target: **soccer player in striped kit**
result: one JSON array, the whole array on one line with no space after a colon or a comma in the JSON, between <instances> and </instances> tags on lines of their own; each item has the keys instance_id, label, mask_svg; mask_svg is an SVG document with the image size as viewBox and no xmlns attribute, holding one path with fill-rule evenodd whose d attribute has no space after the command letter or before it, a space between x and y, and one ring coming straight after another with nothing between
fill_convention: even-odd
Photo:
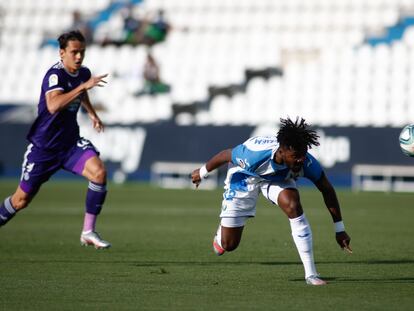
<instances>
[{"instance_id":1,"label":"soccer player in striped kit","mask_svg":"<svg viewBox=\"0 0 414 311\"><path fill-rule=\"evenodd\" d=\"M59 170L63 169L85 177L89 182L86 198L86 209L80 241L82 245L93 245L97 249L108 248L112 245L101 238L95 229L95 223L104 203L106 195L106 170L97 150L89 140L80 137L77 119L77 114L81 104L86 110L94 128L99 132L103 131L104 126L90 102L87 91L97 86L101 87L107 82L103 79L108 75L92 76L90 70L82 65L85 55L86 46L84 36L77 30L61 34L58 39L60 60L48 70L43 79L38 107L38 114L27 136L29 143L24 158L20 183L15 193L0 203L0 226L4 225L19 211L26 207L37 193L43 183Z\"/></svg>"},{"instance_id":2,"label":"soccer player in striped kit","mask_svg":"<svg viewBox=\"0 0 414 311\"><path fill-rule=\"evenodd\" d=\"M226 252L235 250L239 245L244 227L248 218L255 216L257 199L260 192L270 202L279 206L287 216L290 223L292 235L304 267L306 283L310 285L325 285L326 281L319 277L314 263L312 234L310 225L303 211L295 180L299 177L304 177L312 181L322 194L326 206L333 220L336 240L341 248L351 252L350 243L350 238L345 230L338 201L335 190L327 178L320 164L307 150L313 145L319 145L317 133L310 128L304 119L297 118L295 122L288 118L281 120L281 126L276 136L267 136L253 137L232 149L223 150L213 157L202 168L192 171L192 182L198 186L203 179L207 177L208 173L224 164L229 163L225 184L220 217L221 221L213 241L213 249L217 255L222 255Z\"/></svg>"}]
</instances>

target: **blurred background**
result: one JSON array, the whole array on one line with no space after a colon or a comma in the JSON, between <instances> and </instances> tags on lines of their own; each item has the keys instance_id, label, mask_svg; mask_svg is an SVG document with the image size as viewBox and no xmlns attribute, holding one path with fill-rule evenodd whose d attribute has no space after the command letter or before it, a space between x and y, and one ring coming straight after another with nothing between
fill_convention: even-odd
<instances>
[{"instance_id":1,"label":"blurred background","mask_svg":"<svg viewBox=\"0 0 414 311\"><path fill-rule=\"evenodd\" d=\"M414 29L414 0L140 0L121 1L99 0L0 0L0 71L3 75L0 86L0 178L18 178L26 144L25 135L35 117L42 78L48 68L59 60L56 38L64 31L80 29L88 40L88 46L84 63L95 74L109 73L108 87L91 89L90 97L107 128L104 134L94 133L86 116L80 112L79 119L82 134L94 142L108 166L110 178L119 183L127 181L150 181L161 186L178 188L192 186L187 175L221 149L233 147L255 134L276 134L280 117L303 117L319 131L321 146L310 150L321 162L334 184L359 190L398 191L414 191L413 159L402 155L397 138L403 126L414 122ZM224 171L220 171L205 183L205 189L220 186ZM61 173L62 178L72 177Z\"/></svg>"}]
</instances>

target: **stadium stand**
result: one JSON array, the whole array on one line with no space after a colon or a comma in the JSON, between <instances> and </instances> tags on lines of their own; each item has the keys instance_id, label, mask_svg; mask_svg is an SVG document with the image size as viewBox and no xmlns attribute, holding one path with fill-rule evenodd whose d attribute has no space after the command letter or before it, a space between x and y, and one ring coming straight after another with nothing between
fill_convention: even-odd
<instances>
[{"instance_id":1,"label":"stadium stand","mask_svg":"<svg viewBox=\"0 0 414 311\"><path fill-rule=\"evenodd\" d=\"M101 45L103 40L109 38L116 40L122 38L122 10L130 1L91 0L85 1L65 0L14 1L0 0L1 12L0 69L7 78L0 85L0 103L35 106L39 92L38 86L44 72L58 56L56 48L48 39L71 27L73 10L78 10L88 17L94 31L94 44L88 48L85 64L96 73L110 72L110 87L91 93L91 97L104 107L103 118L105 122L126 124L139 122L146 123L174 121L180 124L228 124L235 125L274 122L279 116L300 114L316 125L363 126L400 126L414 120L414 89L410 87L414 77L414 29L413 24L414 0L353 0L349 1L307 0L276 1L270 0L156 0L132 1L137 18L150 15L162 8L172 28L165 41L150 47L160 65L162 78L173 87L170 94L137 97L133 95L143 85L141 74L148 45Z\"/></svg>"}]
</instances>

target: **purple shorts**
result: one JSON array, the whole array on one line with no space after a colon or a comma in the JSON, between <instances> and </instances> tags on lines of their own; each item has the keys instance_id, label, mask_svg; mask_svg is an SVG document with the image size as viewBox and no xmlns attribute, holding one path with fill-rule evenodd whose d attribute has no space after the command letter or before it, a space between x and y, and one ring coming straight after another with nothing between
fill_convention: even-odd
<instances>
[{"instance_id":1,"label":"purple shorts","mask_svg":"<svg viewBox=\"0 0 414 311\"><path fill-rule=\"evenodd\" d=\"M28 145L24 158L20 183L20 188L25 192L29 194L35 194L43 183L47 181L55 173L60 169L63 169L71 172L77 175L82 175L82 174L86 161L91 158L99 155L99 153L93 144L88 139L80 138L74 146L67 151L47 151L36 147L32 144Z\"/></svg>"}]
</instances>

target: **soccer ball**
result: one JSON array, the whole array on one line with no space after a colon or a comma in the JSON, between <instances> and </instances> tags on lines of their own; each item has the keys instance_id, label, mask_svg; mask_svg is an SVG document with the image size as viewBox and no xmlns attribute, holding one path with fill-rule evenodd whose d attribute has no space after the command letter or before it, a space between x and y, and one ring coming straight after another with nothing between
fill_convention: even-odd
<instances>
[{"instance_id":1,"label":"soccer ball","mask_svg":"<svg viewBox=\"0 0 414 311\"><path fill-rule=\"evenodd\" d=\"M399 136L399 141L402 152L406 155L412 157L414 157L414 124L412 124L404 127L401 132Z\"/></svg>"}]
</instances>

